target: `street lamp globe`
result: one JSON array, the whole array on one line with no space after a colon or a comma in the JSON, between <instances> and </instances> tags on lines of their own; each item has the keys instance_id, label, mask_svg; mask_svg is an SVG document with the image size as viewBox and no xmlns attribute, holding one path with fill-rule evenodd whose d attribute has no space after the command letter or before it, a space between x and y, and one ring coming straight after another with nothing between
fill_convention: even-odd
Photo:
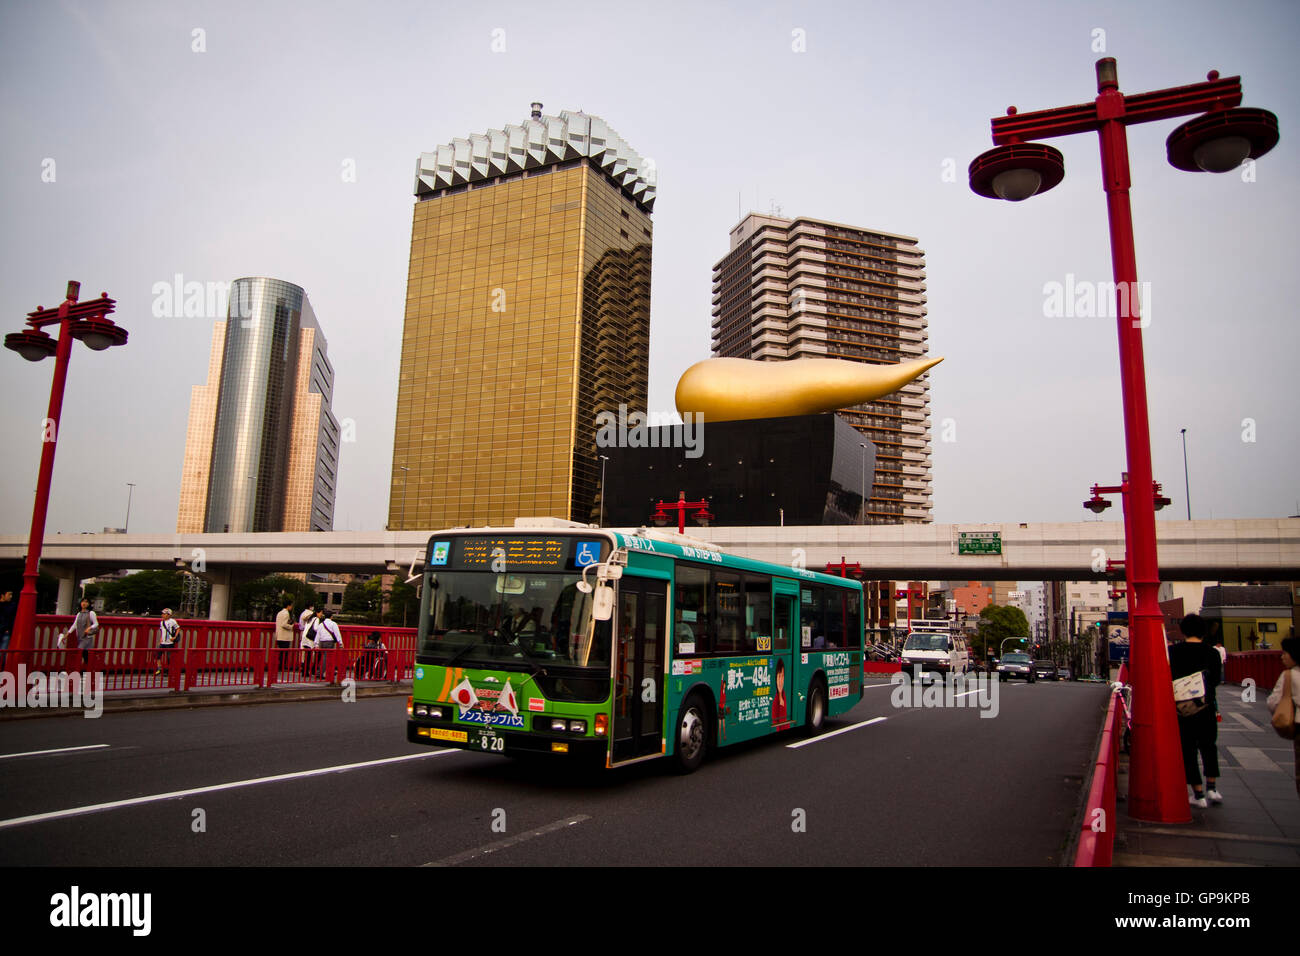
<instances>
[{"instance_id":1,"label":"street lamp globe","mask_svg":"<svg viewBox=\"0 0 1300 956\"><path fill-rule=\"evenodd\" d=\"M1244 160L1258 158L1271 150L1278 143L1279 135L1277 117L1269 111L1253 108L1235 108L1212 111L1181 125L1170 134L1166 141L1168 162L1176 168L1186 171L1228 172L1239 167Z\"/></svg>"},{"instance_id":2,"label":"street lamp globe","mask_svg":"<svg viewBox=\"0 0 1300 956\"><path fill-rule=\"evenodd\" d=\"M992 188L999 198L1015 202L1022 201L1037 193L1042 183L1041 174L1030 168L1019 168L1005 171L995 176L992 181Z\"/></svg>"},{"instance_id":3,"label":"street lamp globe","mask_svg":"<svg viewBox=\"0 0 1300 956\"><path fill-rule=\"evenodd\" d=\"M103 351L113 346L127 343L128 333L110 320L103 318L89 318L73 324L69 330L70 334L81 341L90 349L96 351Z\"/></svg>"}]
</instances>

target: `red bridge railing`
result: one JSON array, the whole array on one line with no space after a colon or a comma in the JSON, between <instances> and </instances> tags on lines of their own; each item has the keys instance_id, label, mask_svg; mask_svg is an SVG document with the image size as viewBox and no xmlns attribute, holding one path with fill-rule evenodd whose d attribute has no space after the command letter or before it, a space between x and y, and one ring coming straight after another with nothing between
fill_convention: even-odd
<instances>
[{"instance_id":1,"label":"red bridge railing","mask_svg":"<svg viewBox=\"0 0 1300 956\"><path fill-rule=\"evenodd\" d=\"M1125 705L1121 692L1116 689L1111 693L1103 727L1074 863L1074 867L1110 867L1113 858L1114 836L1117 824L1116 813L1117 774L1122 736L1125 724ZM1127 682L1127 665L1122 665L1117 679L1121 685Z\"/></svg>"},{"instance_id":2,"label":"red bridge railing","mask_svg":"<svg viewBox=\"0 0 1300 956\"><path fill-rule=\"evenodd\" d=\"M101 627L92 647L84 653L73 645L62 649L57 645L74 618L64 615L37 615L34 649L5 653L4 669L15 672L20 663L30 672L103 672L107 690L157 690L192 691L218 688L340 683L348 677L358 681L395 683L413 678L416 640L416 629L365 625L340 625L343 647L327 650L274 647L274 623L180 619L181 637L173 651L159 651L159 618L97 615ZM378 633L385 649L363 647L369 635Z\"/></svg>"}]
</instances>

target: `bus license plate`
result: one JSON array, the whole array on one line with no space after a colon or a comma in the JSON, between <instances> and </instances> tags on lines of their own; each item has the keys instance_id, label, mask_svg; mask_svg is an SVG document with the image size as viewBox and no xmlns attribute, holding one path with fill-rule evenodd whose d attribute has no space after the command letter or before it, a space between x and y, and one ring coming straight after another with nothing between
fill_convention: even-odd
<instances>
[{"instance_id":1,"label":"bus license plate","mask_svg":"<svg viewBox=\"0 0 1300 956\"><path fill-rule=\"evenodd\" d=\"M505 739L491 730L485 729L484 730L470 731L470 746L483 752L502 753L505 749Z\"/></svg>"}]
</instances>

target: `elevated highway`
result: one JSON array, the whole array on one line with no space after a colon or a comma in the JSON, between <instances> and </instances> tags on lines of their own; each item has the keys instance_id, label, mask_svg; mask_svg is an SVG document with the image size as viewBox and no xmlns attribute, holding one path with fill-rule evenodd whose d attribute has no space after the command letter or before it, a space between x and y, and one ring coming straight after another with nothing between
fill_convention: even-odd
<instances>
[{"instance_id":1,"label":"elevated highway","mask_svg":"<svg viewBox=\"0 0 1300 956\"><path fill-rule=\"evenodd\" d=\"M724 550L779 564L801 563L812 570L843 560L860 563L868 576L881 579L1030 580L1082 580L1106 578L1106 562L1124 559L1122 522L1085 521L1076 523L691 528L688 533ZM112 534L48 535L43 546L43 569L60 578L59 613L70 613L77 580L116 569L176 568L202 574L213 586L213 617L226 613L231 586L270 572L405 572L422 554L432 531L363 531L355 532L232 534ZM1157 522L1161 580L1300 580L1300 518ZM964 532L998 532L1002 554L959 555L958 534ZM0 566L20 566L26 554L26 536L0 536Z\"/></svg>"}]
</instances>

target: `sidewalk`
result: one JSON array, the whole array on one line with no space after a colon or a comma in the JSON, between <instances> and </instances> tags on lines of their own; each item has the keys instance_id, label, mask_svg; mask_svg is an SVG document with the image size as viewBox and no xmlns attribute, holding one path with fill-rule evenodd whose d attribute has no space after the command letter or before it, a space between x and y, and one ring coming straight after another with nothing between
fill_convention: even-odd
<instances>
[{"instance_id":1,"label":"sidewalk","mask_svg":"<svg viewBox=\"0 0 1300 956\"><path fill-rule=\"evenodd\" d=\"M109 689L103 690L103 713L189 708L207 706L237 705L337 699L345 692L343 686L314 682L275 684L269 687L261 687L251 684L198 688L184 692L175 692L163 687L120 690ZM356 682L351 689L356 698L391 696L408 696L411 692L412 682L408 680L395 683L384 681ZM0 711L0 720L65 716L82 716L86 708L18 707L2 707Z\"/></svg>"},{"instance_id":2,"label":"sidewalk","mask_svg":"<svg viewBox=\"0 0 1300 956\"><path fill-rule=\"evenodd\" d=\"M1296 792L1293 744L1273 732L1265 700L1272 687L1255 687L1257 701L1243 704L1241 684L1224 684L1217 689L1220 713L1218 748L1221 775L1218 786L1224 803L1202 809L1191 807L1192 823L1178 825L1141 823L1127 816L1128 760L1124 755L1119 768L1117 813L1119 818L1112 865L1116 867L1229 866L1300 866L1300 796Z\"/></svg>"}]
</instances>

